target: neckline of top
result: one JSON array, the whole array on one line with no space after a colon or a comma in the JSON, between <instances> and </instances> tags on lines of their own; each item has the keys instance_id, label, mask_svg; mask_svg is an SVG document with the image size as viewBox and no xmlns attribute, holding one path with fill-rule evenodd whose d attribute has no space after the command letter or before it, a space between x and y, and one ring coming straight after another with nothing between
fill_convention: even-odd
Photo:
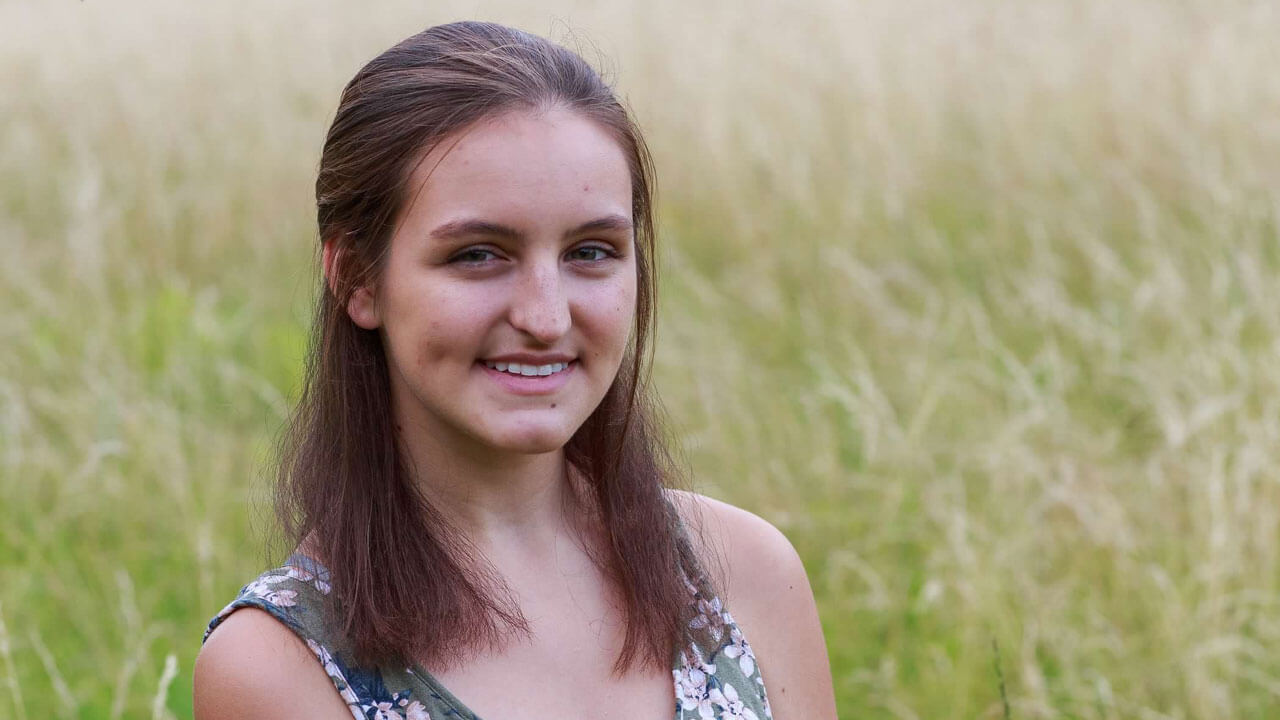
<instances>
[{"instance_id":1,"label":"neckline of top","mask_svg":"<svg viewBox=\"0 0 1280 720\"><path fill-rule=\"evenodd\" d=\"M418 663L414 662L404 669L409 674L422 682L461 717L480 720L480 716L459 699L428 671ZM314 558L296 550L283 561L285 566L298 568L313 575L325 583L329 583L331 577L328 568Z\"/></svg>"},{"instance_id":2,"label":"neckline of top","mask_svg":"<svg viewBox=\"0 0 1280 720\"><path fill-rule=\"evenodd\" d=\"M404 671L424 683L443 701L450 706L459 716L473 720L482 720L480 716L472 710L430 673L417 662L412 662ZM296 550L283 561L285 566L296 567L312 574L325 583L331 582L329 569L315 559ZM680 705L678 688L675 688L675 720L680 720ZM679 659L677 659L673 671L678 670Z\"/></svg>"}]
</instances>

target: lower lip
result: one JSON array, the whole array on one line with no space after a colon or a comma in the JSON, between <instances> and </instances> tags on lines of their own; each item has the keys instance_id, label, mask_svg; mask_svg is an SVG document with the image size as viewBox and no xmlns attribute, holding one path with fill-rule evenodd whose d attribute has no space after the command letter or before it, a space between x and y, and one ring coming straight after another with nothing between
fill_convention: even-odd
<instances>
[{"instance_id":1,"label":"lower lip","mask_svg":"<svg viewBox=\"0 0 1280 720\"><path fill-rule=\"evenodd\" d=\"M489 367L482 362L476 362L491 378L507 390L515 394L524 395L540 395L553 393L565 385L571 376L576 370L578 364L576 360L570 362L566 368L558 372L543 376L525 376L497 370Z\"/></svg>"}]
</instances>

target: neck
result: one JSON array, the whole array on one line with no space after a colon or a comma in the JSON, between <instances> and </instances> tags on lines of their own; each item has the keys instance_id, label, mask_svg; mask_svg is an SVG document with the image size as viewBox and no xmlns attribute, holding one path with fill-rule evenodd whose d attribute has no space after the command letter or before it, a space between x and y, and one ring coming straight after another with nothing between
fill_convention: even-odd
<instances>
[{"instance_id":1,"label":"neck","mask_svg":"<svg viewBox=\"0 0 1280 720\"><path fill-rule=\"evenodd\" d=\"M576 495L571 486L570 471L562 449L540 454L500 453L473 443L441 440L441 433L400 423L401 443L411 477L432 505L485 554L517 545L533 550L555 540L556 535L571 529L573 516L578 516Z\"/></svg>"}]
</instances>

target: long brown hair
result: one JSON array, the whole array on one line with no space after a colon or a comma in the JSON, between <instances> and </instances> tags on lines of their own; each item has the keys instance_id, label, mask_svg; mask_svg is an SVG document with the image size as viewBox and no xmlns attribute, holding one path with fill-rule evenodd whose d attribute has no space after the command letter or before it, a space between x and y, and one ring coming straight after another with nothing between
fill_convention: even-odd
<instances>
[{"instance_id":1,"label":"long brown hair","mask_svg":"<svg viewBox=\"0 0 1280 720\"><path fill-rule=\"evenodd\" d=\"M638 282L634 332L617 377L598 406L565 446L566 461L583 476L603 541L595 557L624 603L627 635L613 669L620 674L637 662L670 668L674 650L701 637L689 627L691 594L686 578L700 585L704 574L663 488L676 477L647 395L647 346L654 318L653 164L640 132L607 83L577 54L540 37L492 23L461 22L433 27L404 40L367 63L346 86L323 148L316 185L319 237L337 248L329 285L320 292L301 400L282 438L275 507L288 541L305 543L331 571L335 616L359 661L412 660L445 664L462 649L495 644L529 627L487 566L416 488L400 450L391 413L388 367L379 333L357 327L344 311L352 290L375 281L405 202L412 164L447 137L501 111L561 107L577 112L607 128L624 152L630 165Z\"/></svg>"}]
</instances>

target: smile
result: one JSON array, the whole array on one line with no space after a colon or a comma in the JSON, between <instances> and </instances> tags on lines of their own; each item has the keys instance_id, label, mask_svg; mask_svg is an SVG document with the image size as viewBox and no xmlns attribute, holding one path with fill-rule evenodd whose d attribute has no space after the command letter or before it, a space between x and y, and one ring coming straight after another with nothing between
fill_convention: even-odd
<instances>
[{"instance_id":1,"label":"smile","mask_svg":"<svg viewBox=\"0 0 1280 720\"><path fill-rule=\"evenodd\" d=\"M513 363L483 361L486 367L502 372L527 377L552 375L563 371L568 368L569 364L563 362L544 365L528 365Z\"/></svg>"},{"instance_id":2,"label":"smile","mask_svg":"<svg viewBox=\"0 0 1280 720\"><path fill-rule=\"evenodd\" d=\"M540 365L528 365L519 363L499 362L480 360L476 364L484 369L481 371L506 391L518 395L535 396L559 393L571 380L576 373L579 364L577 360Z\"/></svg>"}]
</instances>

